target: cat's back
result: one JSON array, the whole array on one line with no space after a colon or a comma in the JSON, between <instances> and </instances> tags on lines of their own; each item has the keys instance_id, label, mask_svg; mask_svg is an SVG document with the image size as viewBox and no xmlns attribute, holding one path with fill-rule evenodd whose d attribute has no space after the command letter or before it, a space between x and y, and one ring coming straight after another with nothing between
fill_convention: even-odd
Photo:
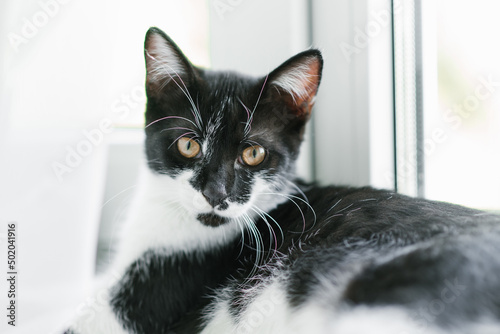
<instances>
[{"instance_id":1,"label":"cat's back","mask_svg":"<svg viewBox=\"0 0 500 334\"><path fill-rule=\"evenodd\" d=\"M269 221L261 221L261 234L269 236L262 241L275 246L268 249L265 262L251 280L235 280L225 288L220 300L233 310L236 328L247 328L253 317L262 317L262 322L253 333L270 331L266 323L277 325L277 316L289 320L281 322L285 332L299 332L309 326L319 326L313 332L333 332L345 326L353 330L367 331L372 326L380 326L384 321L393 322L395 329L411 329L410 333L438 324L444 328L458 328L464 323L484 325L491 318L500 317L500 297L497 278L500 274L500 217L451 204L411 198L391 192L367 188L331 187L304 187L304 191L290 196L290 200L280 206L270 214L280 223L281 232ZM215 316L207 331L221 319Z\"/></svg>"},{"instance_id":2,"label":"cat's back","mask_svg":"<svg viewBox=\"0 0 500 334\"><path fill-rule=\"evenodd\" d=\"M451 235L479 230L497 226L500 222L499 216L453 204L408 197L391 191L374 189L369 187L360 188L331 186L327 187L304 186L304 191L288 196L289 200L270 213L280 223L280 227L292 233L284 233L289 244L293 240L299 240L317 245L333 245L364 241L377 242L377 244L395 244L401 246L408 245L442 235Z\"/></svg>"}]
</instances>

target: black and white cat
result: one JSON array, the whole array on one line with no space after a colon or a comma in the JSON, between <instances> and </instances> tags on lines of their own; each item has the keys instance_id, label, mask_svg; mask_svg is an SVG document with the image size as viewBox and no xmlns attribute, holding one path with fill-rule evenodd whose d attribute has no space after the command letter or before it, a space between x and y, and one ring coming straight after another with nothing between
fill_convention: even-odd
<instances>
[{"instance_id":1,"label":"black and white cat","mask_svg":"<svg viewBox=\"0 0 500 334\"><path fill-rule=\"evenodd\" d=\"M146 148L147 164L139 193L124 233L112 272L116 279L98 292L96 299L84 308L67 333L81 334L162 333L382 333L387 334L440 333L500 333L500 217L454 205L410 198L391 192L368 188L322 187L301 183L294 178L294 165L321 78L322 58L319 51L311 49L292 57L265 77L253 78L234 73L209 71L193 66L170 38L157 28L151 28L146 35L145 50L147 73ZM329 154L326 142L321 154Z\"/></svg>"}]
</instances>

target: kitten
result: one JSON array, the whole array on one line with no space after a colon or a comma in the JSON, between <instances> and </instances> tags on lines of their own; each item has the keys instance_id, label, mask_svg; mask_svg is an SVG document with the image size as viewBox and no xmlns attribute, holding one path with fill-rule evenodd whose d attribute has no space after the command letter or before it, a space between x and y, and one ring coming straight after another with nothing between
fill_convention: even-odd
<instances>
[{"instance_id":1,"label":"kitten","mask_svg":"<svg viewBox=\"0 0 500 334\"><path fill-rule=\"evenodd\" d=\"M147 105L146 114L146 147L147 164L133 213L124 231L120 250L112 270L116 279L98 293L95 304L81 310L79 317L67 332L77 334L162 333L500 333L500 217L455 205L410 198L391 192L368 188L320 187L298 181L294 176L294 165L320 82L323 63L320 51L312 49L298 54L264 77L254 78L230 72L216 72L194 67L170 38L156 27L147 32L145 44ZM327 143L321 151L328 155Z\"/></svg>"}]
</instances>

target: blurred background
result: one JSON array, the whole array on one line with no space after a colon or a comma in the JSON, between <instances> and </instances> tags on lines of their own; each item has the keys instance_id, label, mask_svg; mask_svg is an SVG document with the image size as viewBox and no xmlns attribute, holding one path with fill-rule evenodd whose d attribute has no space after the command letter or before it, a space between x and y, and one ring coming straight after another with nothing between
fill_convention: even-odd
<instances>
[{"instance_id":1,"label":"blurred background","mask_svg":"<svg viewBox=\"0 0 500 334\"><path fill-rule=\"evenodd\" d=\"M300 177L326 184L368 185L394 189L402 193L500 212L500 46L498 40L500 2L493 0L273 0L107 1L87 0L3 0L0 4L0 217L1 263L6 263L6 242L7 222L18 223L18 326L14 329L1 320L1 333L50 333L72 315L88 292L94 275L109 263L116 235L137 183L137 173L142 158L144 95L143 39L149 26L157 26L170 35L194 64L215 69L230 69L263 76L294 54L314 45L324 53L325 67L314 114L302 152L299 169ZM0 279L0 305L7 304L5 279Z\"/></svg>"}]
</instances>

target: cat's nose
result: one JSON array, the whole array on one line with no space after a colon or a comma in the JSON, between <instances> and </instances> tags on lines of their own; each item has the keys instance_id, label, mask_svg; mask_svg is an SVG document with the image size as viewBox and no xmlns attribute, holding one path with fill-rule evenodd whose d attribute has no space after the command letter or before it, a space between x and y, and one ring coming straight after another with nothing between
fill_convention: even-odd
<instances>
[{"instance_id":1,"label":"cat's nose","mask_svg":"<svg viewBox=\"0 0 500 334\"><path fill-rule=\"evenodd\" d=\"M206 184L205 188L202 192L203 195L211 206L214 207L222 203L228 196L226 188L223 184L215 182L210 182Z\"/></svg>"}]
</instances>

